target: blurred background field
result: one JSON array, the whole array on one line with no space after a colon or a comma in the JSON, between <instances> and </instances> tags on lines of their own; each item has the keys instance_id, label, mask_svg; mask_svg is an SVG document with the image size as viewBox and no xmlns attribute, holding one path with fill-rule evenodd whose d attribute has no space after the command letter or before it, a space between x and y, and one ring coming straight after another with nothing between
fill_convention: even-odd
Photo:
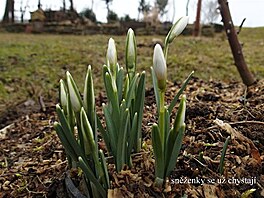
<instances>
[{"instance_id":1,"label":"blurred background field","mask_svg":"<svg viewBox=\"0 0 264 198\"><path fill-rule=\"evenodd\" d=\"M58 83L60 79L64 77L67 70L71 72L81 89L88 64L92 65L97 95L102 91L102 66L105 62L105 56L108 40L112 36L108 35L88 35L84 36L64 35L30 34L22 34L0 33L0 113L6 109L22 102L30 98L36 99L41 96L45 100L56 101L58 97ZM203 37L181 36L170 47L168 61L168 79L172 81L182 82L193 69L195 72L195 76L206 81L213 79L227 82L240 81L240 78L235 66L232 55L225 33L223 32L211 37ZM257 79L264 78L264 58L263 54L264 50L264 28L243 28L239 35L239 39L243 46L243 50L246 62ZM152 63L153 47L156 40L163 42L164 36L155 36L137 36L138 54L138 71L146 70L147 74L147 87L151 87L150 70ZM124 58L125 36L120 36L112 35L116 42L118 53L118 62L122 67L124 64Z\"/></svg>"}]
</instances>

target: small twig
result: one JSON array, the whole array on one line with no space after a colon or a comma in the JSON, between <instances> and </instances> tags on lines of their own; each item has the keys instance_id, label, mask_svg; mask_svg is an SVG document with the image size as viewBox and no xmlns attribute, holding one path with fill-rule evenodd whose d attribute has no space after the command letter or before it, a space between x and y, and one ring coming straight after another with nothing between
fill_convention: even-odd
<instances>
[{"instance_id":1,"label":"small twig","mask_svg":"<svg viewBox=\"0 0 264 198\"><path fill-rule=\"evenodd\" d=\"M236 122L228 123L230 125L236 125L251 124L264 125L264 122L260 121L240 121ZM206 131L218 128L218 126L216 125L209 127L205 129L204 130ZM195 132L202 132L202 130L198 130Z\"/></svg>"},{"instance_id":2,"label":"small twig","mask_svg":"<svg viewBox=\"0 0 264 198\"><path fill-rule=\"evenodd\" d=\"M186 155L186 157L189 157L187 158L192 159L202 166L213 175L218 178L220 178L220 176L214 171L209 168L208 165L204 164L201 162L196 158L194 156Z\"/></svg>"},{"instance_id":3,"label":"small twig","mask_svg":"<svg viewBox=\"0 0 264 198\"><path fill-rule=\"evenodd\" d=\"M41 107L41 109L44 113L46 111L46 107L44 101L43 102L43 97L41 96L39 96L39 103Z\"/></svg>"},{"instance_id":4,"label":"small twig","mask_svg":"<svg viewBox=\"0 0 264 198\"><path fill-rule=\"evenodd\" d=\"M45 169L48 170L53 169L66 163L67 163L67 160L66 160L62 162L54 165L52 165L48 168Z\"/></svg>"},{"instance_id":5,"label":"small twig","mask_svg":"<svg viewBox=\"0 0 264 198\"><path fill-rule=\"evenodd\" d=\"M150 153L150 151L145 151L143 152L135 153L131 154L131 158L132 157L141 156L139 155ZM113 160L113 156L109 156L104 158L106 159L105 160L107 161L110 160L108 161Z\"/></svg>"},{"instance_id":6,"label":"small twig","mask_svg":"<svg viewBox=\"0 0 264 198\"><path fill-rule=\"evenodd\" d=\"M238 35L241 31L242 29L242 27L243 25L246 19L247 18L244 18L241 23L237 32Z\"/></svg>"},{"instance_id":7,"label":"small twig","mask_svg":"<svg viewBox=\"0 0 264 198\"><path fill-rule=\"evenodd\" d=\"M264 125L264 122L258 121L241 121L237 122L229 123L231 125L247 124L255 124Z\"/></svg>"}]
</instances>

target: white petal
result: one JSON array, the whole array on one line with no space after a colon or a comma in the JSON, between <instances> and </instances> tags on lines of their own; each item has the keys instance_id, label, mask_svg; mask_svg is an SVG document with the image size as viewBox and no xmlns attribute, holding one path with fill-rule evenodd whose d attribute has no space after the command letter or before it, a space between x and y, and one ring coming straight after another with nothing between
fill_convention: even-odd
<instances>
[{"instance_id":1,"label":"white petal","mask_svg":"<svg viewBox=\"0 0 264 198\"><path fill-rule=\"evenodd\" d=\"M161 46L158 44L156 44L154 49L153 60L153 68L155 72L156 76L158 80L165 80L166 82L167 74L167 68L165 59Z\"/></svg>"},{"instance_id":2,"label":"white petal","mask_svg":"<svg viewBox=\"0 0 264 198\"><path fill-rule=\"evenodd\" d=\"M107 58L110 64L111 65L115 65L117 61L117 55L115 43L114 39L110 38L108 44L107 54Z\"/></svg>"},{"instance_id":3,"label":"white petal","mask_svg":"<svg viewBox=\"0 0 264 198\"><path fill-rule=\"evenodd\" d=\"M173 39L179 35L180 35L187 25L189 20L189 17L188 16L184 16L179 19L178 20L173 26L170 34L169 41L170 42L172 42Z\"/></svg>"}]
</instances>

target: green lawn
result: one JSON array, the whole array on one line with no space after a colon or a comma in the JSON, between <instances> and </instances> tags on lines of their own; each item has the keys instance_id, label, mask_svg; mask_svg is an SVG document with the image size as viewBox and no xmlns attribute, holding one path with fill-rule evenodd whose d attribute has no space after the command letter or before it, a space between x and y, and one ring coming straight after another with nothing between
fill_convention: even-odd
<instances>
[{"instance_id":1,"label":"green lawn","mask_svg":"<svg viewBox=\"0 0 264 198\"><path fill-rule=\"evenodd\" d=\"M111 36L107 35L89 35L83 36L61 35L48 35L16 34L0 33L0 70L1 74L0 79L0 112L8 106L22 101L30 97L38 97L39 95L56 100L57 94L58 81L64 77L66 70L70 71L80 88L82 87L87 65L91 64L93 69L96 91L97 93L102 89L101 68L105 61L105 56L108 40ZM214 38L199 37L201 38L186 37L180 36L170 47L168 61L168 75L169 80L173 80L182 81L193 69L196 76L205 80L221 80L229 82L240 79L235 67L230 49L224 33L216 35ZM250 69L258 79L264 78L264 28L259 28L249 29L245 28L239 35L240 42L243 43L243 50L246 61ZM152 38L164 39L160 36L139 36L136 41L141 46L138 50L138 71L146 70L148 78L147 86L151 86L149 69L152 64ZM124 54L125 36L112 36L115 40L117 46L119 63L123 67L124 59Z\"/></svg>"}]
</instances>

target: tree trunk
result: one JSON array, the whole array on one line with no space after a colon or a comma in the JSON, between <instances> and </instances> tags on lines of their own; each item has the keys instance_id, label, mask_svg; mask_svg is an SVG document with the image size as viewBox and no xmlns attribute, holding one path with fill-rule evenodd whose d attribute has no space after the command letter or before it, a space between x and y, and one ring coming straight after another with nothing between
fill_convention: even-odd
<instances>
[{"instance_id":1,"label":"tree trunk","mask_svg":"<svg viewBox=\"0 0 264 198\"><path fill-rule=\"evenodd\" d=\"M63 0L63 10L65 13L66 9L66 4L65 0Z\"/></svg>"},{"instance_id":2,"label":"tree trunk","mask_svg":"<svg viewBox=\"0 0 264 198\"><path fill-rule=\"evenodd\" d=\"M5 23L15 22L14 21L14 0L6 0L6 3L5 10L2 22ZM11 19L10 17L11 14Z\"/></svg>"},{"instance_id":3,"label":"tree trunk","mask_svg":"<svg viewBox=\"0 0 264 198\"><path fill-rule=\"evenodd\" d=\"M74 10L73 1L74 0L70 0L70 10L73 11Z\"/></svg>"},{"instance_id":4,"label":"tree trunk","mask_svg":"<svg viewBox=\"0 0 264 198\"><path fill-rule=\"evenodd\" d=\"M197 9L196 15L196 19L194 27L193 36L199 36L200 30L200 22L201 10L202 0L198 0Z\"/></svg>"},{"instance_id":5,"label":"tree trunk","mask_svg":"<svg viewBox=\"0 0 264 198\"><path fill-rule=\"evenodd\" d=\"M11 0L11 5L10 9L11 15L11 21L13 24L15 20L14 11L14 2L15 4L14 0Z\"/></svg>"},{"instance_id":6,"label":"tree trunk","mask_svg":"<svg viewBox=\"0 0 264 198\"><path fill-rule=\"evenodd\" d=\"M255 81L255 80L252 74L249 70L243 56L242 48L239 42L237 37L237 33L233 24L227 0L218 0L218 2L220 6L220 11L222 18L222 19L226 33L233 56L235 63L236 66L239 72L244 84L248 86L252 85Z\"/></svg>"}]
</instances>

